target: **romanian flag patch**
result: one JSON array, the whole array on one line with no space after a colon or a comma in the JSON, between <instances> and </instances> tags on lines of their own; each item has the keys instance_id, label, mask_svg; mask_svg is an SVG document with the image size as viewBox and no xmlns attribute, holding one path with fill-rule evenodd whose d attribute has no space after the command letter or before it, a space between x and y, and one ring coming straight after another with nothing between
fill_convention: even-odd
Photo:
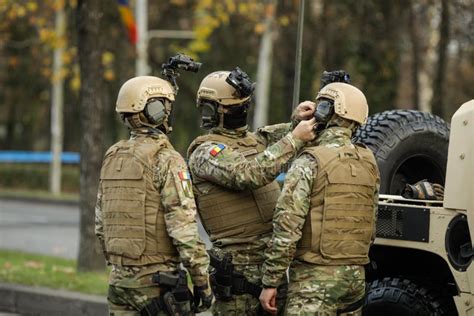
<instances>
[{"instance_id":1,"label":"romanian flag patch","mask_svg":"<svg viewBox=\"0 0 474 316\"><path fill-rule=\"evenodd\" d=\"M182 190L181 193L187 198L192 198L193 196L192 189L191 178L189 173L187 170L183 170L178 172L178 177L179 177Z\"/></svg>"},{"instance_id":2,"label":"romanian flag patch","mask_svg":"<svg viewBox=\"0 0 474 316\"><path fill-rule=\"evenodd\" d=\"M210 155L214 157L218 155L225 147L225 145L223 144L219 144L215 146L210 150Z\"/></svg>"},{"instance_id":3,"label":"romanian flag patch","mask_svg":"<svg viewBox=\"0 0 474 316\"><path fill-rule=\"evenodd\" d=\"M190 180L191 180L191 179L190 175L188 171L180 171L179 170L178 175L181 181Z\"/></svg>"}]
</instances>

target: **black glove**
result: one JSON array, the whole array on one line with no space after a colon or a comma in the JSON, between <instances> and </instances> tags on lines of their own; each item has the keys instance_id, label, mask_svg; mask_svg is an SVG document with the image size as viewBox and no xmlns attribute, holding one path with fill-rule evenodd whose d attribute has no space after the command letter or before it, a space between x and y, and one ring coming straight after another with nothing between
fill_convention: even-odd
<instances>
[{"instance_id":1,"label":"black glove","mask_svg":"<svg viewBox=\"0 0 474 316\"><path fill-rule=\"evenodd\" d=\"M346 71L342 70L335 70L337 71L333 71L327 72L329 71L324 71L321 77L321 81L320 90L325 86L328 84L335 82L341 82L350 84L351 80L350 76Z\"/></svg>"},{"instance_id":2,"label":"black glove","mask_svg":"<svg viewBox=\"0 0 474 316\"><path fill-rule=\"evenodd\" d=\"M425 179L418 182L413 185L407 184L402 194L402 196L408 199L434 200L443 200L444 196L444 187L436 183L430 183Z\"/></svg>"},{"instance_id":3,"label":"black glove","mask_svg":"<svg viewBox=\"0 0 474 316\"><path fill-rule=\"evenodd\" d=\"M194 286L193 292L194 296L194 309L195 313L200 313L205 311L209 309L211 306L213 298L214 297L211 290L208 285L207 283L206 285L202 286Z\"/></svg>"}]
</instances>

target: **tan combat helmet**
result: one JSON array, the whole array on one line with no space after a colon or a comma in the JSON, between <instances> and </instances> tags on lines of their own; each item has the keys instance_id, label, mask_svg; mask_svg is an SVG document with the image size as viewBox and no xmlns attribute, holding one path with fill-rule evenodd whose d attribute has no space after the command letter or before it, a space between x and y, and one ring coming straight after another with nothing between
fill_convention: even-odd
<instances>
[{"instance_id":1,"label":"tan combat helmet","mask_svg":"<svg viewBox=\"0 0 474 316\"><path fill-rule=\"evenodd\" d=\"M349 84L337 82L324 86L319 92L315 100L322 98L326 98L334 101L334 113L345 119L359 123L361 125L367 121L368 113L368 104L365 95L357 88Z\"/></svg>"},{"instance_id":2,"label":"tan combat helmet","mask_svg":"<svg viewBox=\"0 0 474 316\"><path fill-rule=\"evenodd\" d=\"M164 98L172 102L175 100L173 89L170 83L160 78L151 76L138 76L130 79L123 84L119 91L116 106L116 111L119 113L137 113L143 111L147 102L151 98Z\"/></svg>"},{"instance_id":3,"label":"tan combat helmet","mask_svg":"<svg viewBox=\"0 0 474 316\"><path fill-rule=\"evenodd\" d=\"M140 76L128 80L122 86L119 91L116 106L116 111L121 114L121 118L125 124L132 129L136 128L145 127L157 128L166 133L170 133L172 129L168 121L172 108L172 103L175 99L174 90L169 82L157 77L149 76Z\"/></svg>"},{"instance_id":4,"label":"tan combat helmet","mask_svg":"<svg viewBox=\"0 0 474 316\"><path fill-rule=\"evenodd\" d=\"M230 85L226 80L230 73L229 71L218 71L210 74L205 77L202 81L198 90L197 95L197 106L199 107L203 100L207 100L214 101L221 105L225 107L228 106L239 105L250 99L250 96L245 97L241 98L235 88Z\"/></svg>"}]
</instances>

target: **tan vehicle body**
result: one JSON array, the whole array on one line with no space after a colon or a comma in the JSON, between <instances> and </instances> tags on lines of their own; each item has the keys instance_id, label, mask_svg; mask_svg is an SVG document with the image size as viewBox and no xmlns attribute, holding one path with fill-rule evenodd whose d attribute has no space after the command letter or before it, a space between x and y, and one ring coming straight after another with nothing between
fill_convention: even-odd
<instances>
[{"instance_id":1,"label":"tan vehicle body","mask_svg":"<svg viewBox=\"0 0 474 316\"><path fill-rule=\"evenodd\" d=\"M473 184L474 168L474 99L463 104L452 117L447 166L444 201L430 201L410 200L394 195L380 195L380 202L377 226L377 237L373 245L374 255L381 262L387 264L395 258L404 266L403 272L398 272L396 267L391 267L391 272L377 271L383 277L399 273L402 277L407 274L412 266L419 269L412 275L423 274L424 270L433 270L433 275L426 274L426 279L434 279L439 275L441 284L448 284L459 316L474 316L474 267L471 263L472 246L471 241L474 237L474 188ZM382 258L391 252L394 253L385 260ZM462 247L465 255L460 254Z\"/></svg>"}]
</instances>

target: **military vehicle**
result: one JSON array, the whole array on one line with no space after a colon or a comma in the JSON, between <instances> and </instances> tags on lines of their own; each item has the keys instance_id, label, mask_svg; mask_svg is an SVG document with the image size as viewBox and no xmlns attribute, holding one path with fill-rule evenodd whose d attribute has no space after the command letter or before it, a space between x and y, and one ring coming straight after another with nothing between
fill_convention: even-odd
<instances>
[{"instance_id":1,"label":"military vehicle","mask_svg":"<svg viewBox=\"0 0 474 316\"><path fill-rule=\"evenodd\" d=\"M369 117L368 122L355 133L354 141L364 143L374 151L381 173L381 190L377 226L377 237L370 251L371 264L367 271L368 288L364 309L364 315L386 316L391 315L474 315L474 266L470 264L474 253L471 242L474 231L474 156L474 99L460 106L453 117L450 125L438 117L428 113L408 110L396 110L379 113ZM412 184L422 179L445 186L444 201L411 200L401 197L401 193L407 183Z\"/></svg>"}]
</instances>

